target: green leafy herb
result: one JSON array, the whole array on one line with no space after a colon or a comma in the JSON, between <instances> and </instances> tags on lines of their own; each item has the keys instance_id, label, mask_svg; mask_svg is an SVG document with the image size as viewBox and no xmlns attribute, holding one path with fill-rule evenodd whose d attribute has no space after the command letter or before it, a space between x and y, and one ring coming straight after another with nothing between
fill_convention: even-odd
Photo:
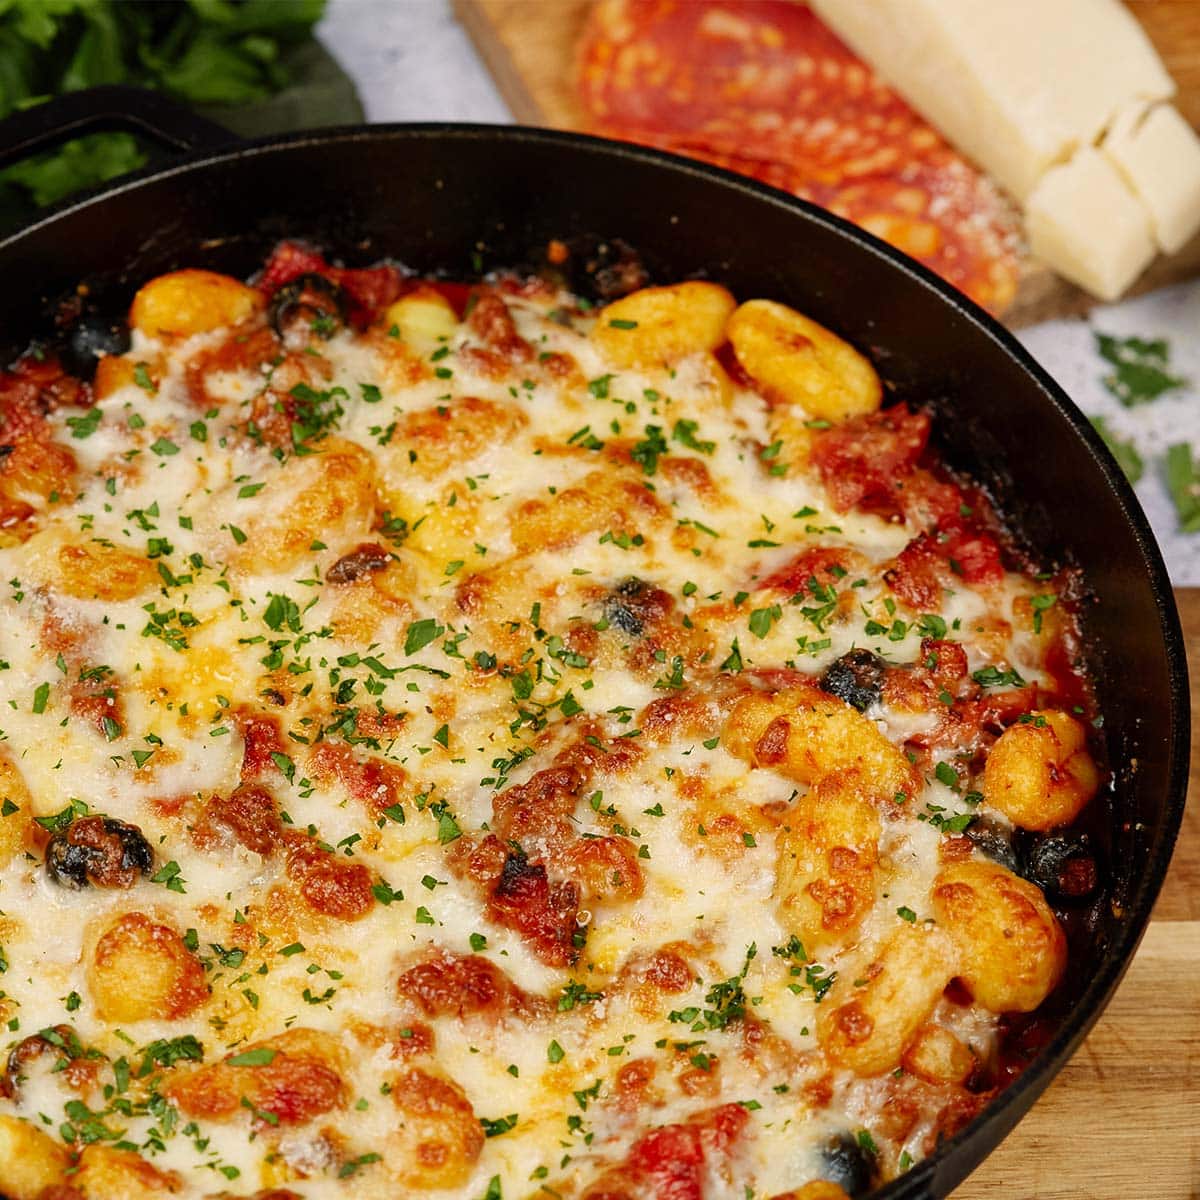
<instances>
[{"instance_id":1,"label":"green leafy herb","mask_svg":"<svg viewBox=\"0 0 1200 1200\"><path fill-rule=\"evenodd\" d=\"M1119 338L1096 331L1095 335L1097 348L1101 356L1115 369L1102 378L1103 386L1125 406L1130 407L1151 402L1168 392L1186 386L1187 379L1170 374L1170 351L1166 339L1144 339L1137 337Z\"/></svg>"},{"instance_id":2,"label":"green leafy herb","mask_svg":"<svg viewBox=\"0 0 1200 1200\"><path fill-rule=\"evenodd\" d=\"M716 443L712 441L699 440L696 435L699 425L696 420L680 419L675 422L672 432L672 438L689 448L705 454L711 454L715 449Z\"/></svg>"},{"instance_id":3,"label":"green leafy herb","mask_svg":"<svg viewBox=\"0 0 1200 1200\"><path fill-rule=\"evenodd\" d=\"M444 632L443 628L434 618L425 618L410 623L407 629L404 648L406 656L411 656L432 642Z\"/></svg>"},{"instance_id":4,"label":"green leafy herb","mask_svg":"<svg viewBox=\"0 0 1200 1200\"><path fill-rule=\"evenodd\" d=\"M1004 670L992 665L986 667L973 672L972 679L983 687L1019 687L1024 686L1025 680L1014 667Z\"/></svg>"},{"instance_id":5,"label":"green leafy herb","mask_svg":"<svg viewBox=\"0 0 1200 1200\"><path fill-rule=\"evenodd\" d=\"M1043 613L1054 606L1058 598L1052 594L1036 595L1031 598L1030 602L1033 613L1032 623L1033 631L1040 634L1042 630Z\"/></svg>"},{"instance_id":6,"label":"green leafy herb","mask_svg":"<svg viewBox=\"0 0 1200 1200\"><path fill-rule=\"evenodd\" d=\"M1091 423L1131 484L1135 484L1142 478L1144 471L1144 462L1134 444L1128 440L1122 440L1110 431L1104 417L1092 417Z\"/></svg>"},{"instance_id":7,"label":"green leafy herb","mask_svg":"<svg viewBox=\"0 0 1200 1200\"><path fill-rule=\"evenodd\" d=\"M655 475L659 457L668 453L669 449L660 426L649 424L645 426L645 438L635 444L630 452L631 458L641 465L646 475Z\"/></svg>"},{"instance_id":8,"label":"green leafy herb","mask_svg":"<svg viewBox=\"0 0 1200 1200\"><path fill-rule=\"evenodd\" d=\"M479 1118L486 1138L496 1137L508 1132L515 1127L519 1119L518 1114L513 1113L497 1119Z\"/></svg>"},{"instance_id":9,"label":"green leafy herb","mask_svg":"<svg viewBox=\"0 0 1200 1200\"><path fill-rule=\"evenodd\" d=\"M181 869L177 861L171 860L151 877L151 882L162 884L170 890L181 894L185 893L185 881L181 876Z\"/></svg>"},{"instance_id":10,"label":"green leafy herb","mask_svg":"<svg viewBox=\"0 0 1200 1200\"><path fill-rule=\"evenodd\" d=\"M1197 532L1200 528L1200 476L1193 458L1191 446L1186 443L1177 443L1168 448L1166 456L1166 471L1168 488L1178 516L1180 531L1188 533Z\"/></svg>"},{"instance_id":11,"label":"green leafy herb","mask_svg":"<svg viewBox=\"0 0 1200 1200\"><path fill-rule=\"evenodd\" d=\"M51 95L105 84L129 84L156 88L193 105L236 106L265 101L290 82L291 49L310 50L304 43L324 11L324 0L190 0L186 3L130 3L123 0L8 0L0 5L0 117ZM6 217L23 218L30 206L51 204L79 188L93 186L143 165L146 156L130 133L90 134L0 171L0 206ZM308 65L301 57L294 57L297 66Z\"/></svg>"},{"instance_id":12,"label":"green leafy herb","mask_svg":"<svg viewBox=\"0 0 1200 1200\"><path fill-rule=\"evenodd\" d=\"M79 439L85 439L95 432L99 425L103 414L99 408L90 408L83 417L66 417L66 423L71 432L72 437Z\"/></svg>"},{"instance_id":13,"label":"green leafy herb","mask_svg":"<svg viewBox=\"0 0 1200 1200\"><path fill-rule=\"evenodd\" d=\"M247 1050L231 1057L227 1060L228 1066L247 1067L270 1065L274 1060L278 1051L268 1047L260 1047L253 1049Z\"/></svg>"}]
</instances>

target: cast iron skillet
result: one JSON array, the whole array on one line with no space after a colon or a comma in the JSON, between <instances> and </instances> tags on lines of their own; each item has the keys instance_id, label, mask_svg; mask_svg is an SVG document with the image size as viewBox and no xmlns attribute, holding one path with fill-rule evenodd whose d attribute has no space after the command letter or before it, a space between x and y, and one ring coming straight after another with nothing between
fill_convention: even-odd
<instances>
[{"instance_id":1,"label":"cast iron skillet","mask_svg":"<svg viewBox=\"0 0 1200 1200\"><path fill-rule=\"evenodd\" d=\"M1096 1021L1136 949L1163 879L1182 815L1188 770L1189 704L1183 642L1167 574L1146 519L1116 464L1075 406L1006 331L958 293L894 249L822 210L733 174L657 152L575 135L533 129L446 124L336 129L234 144L230 134L149 93L113 88L69 96L17 115L0 127L0 164L93 127L127 127L187 153L84 199L66 203L0 243L0 364L48 327L52 303L85 279L98 306L122 312L140 281L179 266L205 266L245 277L281 236L307 237L360 266L388 254L421 271L469 278L492 266L524 263L550 239L585 234L619 237L636 247L659 282L705 274L744 298L763 295L793 305L869 352L893 397L937 406L935 427L948 460L984 483L1043 564L1078 563L1094 594L1083 615L1113 767L1110 872L1113 901L1062 989L1063 1023L1032 1064L979 1118L914 1169L878 1193L878 1200L925 1200L946 1195L997 1145L1040 1094Z\"/></svg>"}]
</instances>

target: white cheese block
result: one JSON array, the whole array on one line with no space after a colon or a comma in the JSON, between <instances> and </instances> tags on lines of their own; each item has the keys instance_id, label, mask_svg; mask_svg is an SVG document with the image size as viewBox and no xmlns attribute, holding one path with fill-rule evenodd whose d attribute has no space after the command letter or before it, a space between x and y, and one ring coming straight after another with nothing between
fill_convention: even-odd
<instances>
[{"instance_id":1,"label":"white cheese block","mask_svg":"<svg viewBox=\"0 0 1200 1200\"><path fill-rule=\"evenodd\" d=\"M1068 160L1077 149L1093 144L1117 114L1137 101L1150 102L1172 97L1175 86L1141 27L1118 0L809 0L821 18L938 129L1022 202L1052 165Z\"/></svg>"},{"instance_id":2,"label":"white cheese block","mask_svg":"<svg viewBox=\"0 0 1200 1200\"><path fill-rule=\"evenodd\" d=\"M1026 228L1032 252L1065 277L1104 300L1116 299L1152 260L1156 252L1147 210L1103 152L1089 147L1078 152L1070 162L1050 169L1028 198L1026 209Z\"/></svg>"},{"instance_id":3,"label":"white cheese block","mask_svg":"<svg viewBox=\"0 0 1200 1200\"><path fill-rule=\"evenodd\" d=\"M1119 116L1106 136L1101 148L1139 198L1150 215L1155 238L1159 247L1170 254L1178 250L1200 229L1200 139L1176 109L1169 105L1158 105L1148 110L1145 105L1138 105Z\"/></svg>"}]
</instances>

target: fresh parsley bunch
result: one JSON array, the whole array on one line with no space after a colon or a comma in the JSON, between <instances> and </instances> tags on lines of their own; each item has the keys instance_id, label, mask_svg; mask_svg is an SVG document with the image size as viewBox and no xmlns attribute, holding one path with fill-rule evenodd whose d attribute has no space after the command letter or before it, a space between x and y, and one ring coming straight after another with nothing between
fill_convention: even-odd
<instances>
[{"instance_id":1,"label":"fresh parsley bunch","mask_svg":"<svg viewBox=\"0 0 1200 1200\"><path fill-rule=\"evenodd\" d=\"M131 84L155 88L228 121L227 110L263 102L291 83L297 55L311 40L313 26L324 13L325 0L0 0L0 117L60 93L106 84ZM47 205L78 189L93 186L142 165L147 155L130 134L101 132L0 171L0 222L22 217L31 205Z\"/></svg>"}]
</instances>

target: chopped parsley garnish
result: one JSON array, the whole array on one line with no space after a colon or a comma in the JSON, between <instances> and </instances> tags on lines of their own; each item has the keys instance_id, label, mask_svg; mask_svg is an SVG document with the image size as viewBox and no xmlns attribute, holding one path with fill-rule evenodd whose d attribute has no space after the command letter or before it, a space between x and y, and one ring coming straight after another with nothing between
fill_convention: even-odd
<instances>
[{"instance_id":1,"label":"chopped parsley garnish","mask_svg":"<svg viewBox=\"0 0 1200 1200\"><path fill-rule=\"evenodd\" d=\"M260 1047L248 1050L233 1056L227 1060L228 1066L245 1067L250 1067L270 1065L277 1056L277 1051L268 1047Z\"/></svg>"},{"instance_id":2,"label":"chopped parsley garnish","mask_svg":"<svg viewBox=\"0 0 1200 1200\"><path fill-rule=\"evenodd\" d=\"M1170 372L1170 350L1166 339L1145 339L1137 337L1120 338L1095 331L1097 351L1114 369L1101 379L1106 389L1127 408L1151 402L1167 392L1187 386L1187 380Z\"/></svg>"},{"instance_id":3,"label":"chopped parsley garnish","mask_svg":"<svg viewBox=\"0 0 1200 1200\"><path fill-rule=\"evenodd\" d=\"M1168 489L1178 517L1180 531L1187 533L1200 532L1200 474L1194 461L1191 446L1186 443L1177 443L1168 448L1166 456L1166 472Z\"/></svg>"},{"instance_id":4,"label":"chopped parsley garnish","mask_svg":"<svg viewBox=\"0 0 1200 1200\"><path fill-rule=\"evenodd\" d=\"M1106 420L1102 417L1092 417L1091 423L1131 484L1135 484L1142 478L1144 471L1144 462L1136 447L1132 441L1120 438L1109 429Z\"/></svg>"},{"instance_id":5,"label":"chopped parsley garnish","mask_svg":"<svg viewBox=\"0 0 1200 1200\"><path fill-rule=\"evenodd\" d=\"M630 452L631 458L641 465L646 476L656 474L659 457L668 453L669 449L660 426L648 424L645 428L645 437L634 445Z\"/></svg>"}]
</instances>

